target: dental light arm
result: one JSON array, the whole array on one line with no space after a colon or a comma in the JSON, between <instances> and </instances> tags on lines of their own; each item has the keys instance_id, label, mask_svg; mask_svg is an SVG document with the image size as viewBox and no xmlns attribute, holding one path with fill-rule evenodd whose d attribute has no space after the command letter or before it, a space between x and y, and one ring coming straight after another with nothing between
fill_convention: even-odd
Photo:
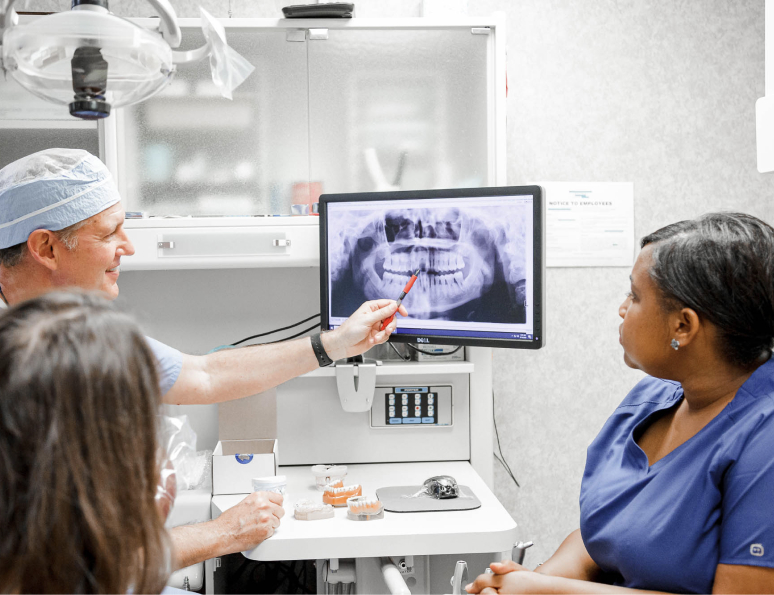
<instances>
[{"instance_id":1,"label":"dental light arm","mask_svg":"<svg viewBox=\"0 0 774 595\"><path fill-rule=\"evenodd\" d=\"M153 6L161 19L159 29L162 36L167 42L172 49L179 48L182 40L182 33L176 19L176 14L171 4L168 0L147 0L147 2Z\"/></svg>"}]
</instances>

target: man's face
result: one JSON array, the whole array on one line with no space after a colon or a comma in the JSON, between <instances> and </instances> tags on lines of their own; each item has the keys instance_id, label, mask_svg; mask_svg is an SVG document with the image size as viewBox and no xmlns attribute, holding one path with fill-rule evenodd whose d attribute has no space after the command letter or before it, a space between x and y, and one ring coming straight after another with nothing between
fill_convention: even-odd
<instances>
[{"instance_id":1,"label":"man's face","mask_svg":"<svg viewBox=\"0 0 774 595\"><path fill-rule=\"evenodd\" d=\"M104 211L87 219L85 225L76 231L77 245L73 250L62 249L59 264L54 274L56 285L63 287L76 287L87 290L95 290L103 292L110 299L117 297L119 292L117 284L121 256L134 254L134 248L123 228L125 214L120 202Z\"/></svg>"}]
</instances>

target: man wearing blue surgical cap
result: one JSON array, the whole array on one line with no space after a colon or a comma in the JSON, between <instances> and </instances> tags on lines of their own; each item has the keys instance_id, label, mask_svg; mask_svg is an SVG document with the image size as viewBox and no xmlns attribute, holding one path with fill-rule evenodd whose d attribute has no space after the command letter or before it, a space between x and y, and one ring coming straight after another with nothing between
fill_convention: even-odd
<instances>
[{"instance_id":1,"label":"man wearing blue surgical cap","mask_svg":"<svg viewBox=\"0 0 774 595\"><path fill-rule=\"evenodd\" d=\"M9 306L55 289L71 287L102 292L111 299L118 295L118 280L121 257L133 255L134 249L123 228L124 211L110 173L101 161L84 150L50 149L22 158L0 170L0 296ZM204 356L187 355L154 340L147 339L159 362L161 388L166 404L198 404L215 403L257 394L316 368L329 357L334 360L359 354L386 340L396 327L396 319L380 332L380 323L396 311L395 301L385 299L366 302L339 328L323 335L275 344L222 351ZM283 514L281 495L254 493L215 520L200 524L175 528L171 532L175 545L178 566L183 567L218 556L250 549L273 534ZM401 305L400 314L407 316L405 308Z\"/></svg>"}]
</instances>

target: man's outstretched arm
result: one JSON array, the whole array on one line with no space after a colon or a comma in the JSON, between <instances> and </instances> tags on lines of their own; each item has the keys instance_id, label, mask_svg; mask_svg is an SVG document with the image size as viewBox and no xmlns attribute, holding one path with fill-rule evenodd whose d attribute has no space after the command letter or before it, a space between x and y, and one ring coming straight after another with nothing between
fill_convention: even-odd
<instances>
[{"instance_id":1,"label":"man's outstretched arm","mask_svg":"<svg viewBox=\"0 0 774 595\"><path fill-rule=\"evenodd\" d=\"M164 397L164 402L172 404L203 404L216 403L241 398L260 393L317 368L318 364L309 337L292 341L220 351L203 356L184 355L180 374L176 382ZM321 338L324 347L330 358L334 360L361 354L377 344L385 342L397 326L397 317L382 331L380 322L396 312L396 303L391 300L374 300L365 303L337 329L323 334ZM408 316L402 305L399 310L401 315Z\"/></svg>"}]
</instances>

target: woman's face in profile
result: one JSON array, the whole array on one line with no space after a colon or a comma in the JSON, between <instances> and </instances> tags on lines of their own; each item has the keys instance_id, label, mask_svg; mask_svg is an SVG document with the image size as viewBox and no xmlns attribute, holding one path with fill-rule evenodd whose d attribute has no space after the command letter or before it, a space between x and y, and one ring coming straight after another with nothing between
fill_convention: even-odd
<instances>
[{"instance_id":1,"label":"woman's face in profile","mask_svg":"<svg viewBox=\"0 0 774 595\"><path fill-rule=\"evenodd\" d=\"M671 351L670 342L672 338L669 333L667 318L662 306L660 292L654 281L650 278L649 271L652 259L652 245L647 245L640 253L633 268L631 276L631 288L625 300L619 308L619 314L623 320L619 328L619 338L624 350L624 360L627 365L658 377L665 377L659 372L667 362Z\"/></svg>"}]
</instances>

